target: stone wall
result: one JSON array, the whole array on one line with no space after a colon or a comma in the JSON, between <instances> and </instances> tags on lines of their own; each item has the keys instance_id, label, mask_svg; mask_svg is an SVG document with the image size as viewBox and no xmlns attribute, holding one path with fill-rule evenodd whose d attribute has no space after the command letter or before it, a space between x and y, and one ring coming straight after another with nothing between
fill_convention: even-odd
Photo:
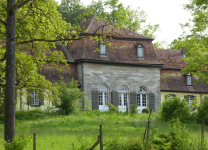
<instances>
[{"instance_id":1,"label":"stone wall","mask_svg":"<svg viewBox=\"0 0 208 150\"><path fill-rule=\"evenodd\" d=\"M100 85L104 84L107 85L110 89L110 91L115 90L113 91L117 91L120 86L124 85L128 88L129 92L137 92L137 89L142 86L146 88L148 93L154 93L155 95L155 103L156 111L157 113L157 109L160 104L160 68L158 67L138 67L124 66L108 65L102 64L84 63L83 66L84 86L84 90L87 94L89 100L91 100L91 91L94 90L98 90ZM130 93L129 96L128 94L130 101Z\"/></svg>"}]
</instances>

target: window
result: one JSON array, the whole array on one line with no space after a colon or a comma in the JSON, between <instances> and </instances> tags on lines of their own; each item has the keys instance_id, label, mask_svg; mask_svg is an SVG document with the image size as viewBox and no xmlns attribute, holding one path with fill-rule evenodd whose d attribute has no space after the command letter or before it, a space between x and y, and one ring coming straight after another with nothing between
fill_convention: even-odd
<instances>
[{"instance_id":1,"label":"window","mask_svg":"<svg viewBox=\"0 0 208 150\"><path fill-rule=\"evenodd\" d=\"M165 98L172 97L176 97L176 95L174 94L167 94L166 93Z\"/></svg>"},{"instance_id":2,"label":"window","mask_svg":"<svg viewBox=\"0 0 208 150\"><path fill-rule=\"evenodd\" d=\"M33 90L32 92L31 99L31 105L39 105L39 102L38 95L37 91Z\"/></svg>"},{"instance_id":3,"label":"window","mask_svg":"<svg viewBox=\"0 0 208 150\"><path fill-rule=\"evenodd\" d=\"M27 92L27 101L28 105L29 105L33 106L38 107L42 105L44 105L44 98L43 91L37 89L37 90L28 89Z\"/></svg>"},{"instance_id":4,"label":"window","mask_svg":"<svg viewBox=\"0 0 208 150\"><path fill-rule=\"evenodd\" d=\"M191 86L192 84L192 76L190 75L186 75L186 81L187 85Z\"/></svg>"},{"instance_id":5,"label":"window","mask_svg":"<svg viewBox=\"0 0 208 150\"><path fill-rule=\"evenodd\" d=\"M190 107L192 104L192 100L193 100L195 96L191 95L186 95L184 96L187 101L187 102L189 105Z\"/></svg>"},{"instance_id":6,"label":"window","mask_svg":"<svg viewBox=\"0 0 208 150\"><path fill-rule=\"evenodd\" d=\"M137 101L136 101L138 106L147 107L147 93L145 88L144 87L140 87L137 91Z\"/></svg>"},{"instance_id":7,"label":"window","mask_svg":"<svg viewBox=\"0 0 208 150\"><path fill-rule=\"evenodd\" d=\"M144 47L141 45L137 45L137 57L140 58L144 58Z\"/></svg>"},{"instance_id":8,"label":"window","mask_svg":"<svg viewBox=\"0 0 208 150\"><path fill-rule=\"evenodd\" d=\"M127 106L128 98L128 91L127 87L123 86L120 86L118 89L118 93L119 91L118 96L118 106L122 106L126 107Z\"/></svg>"},{"instance_id":9,"label":"window","mask_svg":"<svg viewBox=\"0 0 208 150\"><path fill-rule=\"evenodd\" d=\"M106 55L106 45L104 43L100 43L100 54L102 55Z\"/></svg>"},{"instance_id":10,"label":"window","mask_svg":"<svg viewBox=\"0 0 208 150\"><path fill-rule=\"evenodd\" d=\"M99 105L106 105L106 102L110 102L109 89L106 85L101 85L99 88L99 94L98 92L99 101Z\"/></svg>"}]
</instances>

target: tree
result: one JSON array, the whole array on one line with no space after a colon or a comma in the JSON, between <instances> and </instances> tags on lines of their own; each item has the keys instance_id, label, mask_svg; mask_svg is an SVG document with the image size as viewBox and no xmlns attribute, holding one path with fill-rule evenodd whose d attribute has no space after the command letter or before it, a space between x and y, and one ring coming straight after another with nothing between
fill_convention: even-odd
<instances>
[{"instance_id":1,"label":"tree","mask_svg":"<svg viewBox=\"0 0 208 150\"><path fill-rule=\"evenodd\" d=\"M15 0L0 0L0 38L1 42L0 49L0 64L1 62L0 80L1 90L5 88L5 141L11 142L15 134L15 84L20 87L24 86L31 87L50 87L51 83L47 82L44 77L37 73L45 62L53 60L53 62L67 62L64 58L62 53L52 52L49 50L49 46L55 46L54 42L63 41L61 42L77 39L76 34L72 38L71 33L75 30L68 31L71 26L62 20L61 16L56 9L57 3L52 0L51 1L41 0L20 0L16 2Z\"/></svg>"},{"instance_id":2,"label":"tree","mask_svg":"<svg viewBox=\"0 0 208 150\"><path fill-rule=\"evenodd\" d=\"M186 58L185 56L184 60L186 63L186 68L182 70L184 71L182 72L192 74L199 76L199 81L198 79L197 83L202 82L208 82L208 65L207 67L208 59L208 29L207 31L208 23L208 1L200 0L192 0L189 4L185 5L185 9L191 11L193 18L190 23L187 23L181 27L186 28L188 28L191 32L191 34L187 34L184 32L182 36L175 40L171 43L171 48L175 49L179 49L181 47L186 47L186 53L187 51Z\"/></svg>"}]
</instances>

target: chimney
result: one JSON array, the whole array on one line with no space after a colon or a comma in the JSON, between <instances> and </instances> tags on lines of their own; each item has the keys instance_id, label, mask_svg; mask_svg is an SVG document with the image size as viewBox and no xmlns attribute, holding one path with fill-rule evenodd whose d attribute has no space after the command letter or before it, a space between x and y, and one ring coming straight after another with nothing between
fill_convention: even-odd
<instances>
[{"instance_id":1,"label":"chimney","mask_svg":"<svg viewBox=\"0 0 208 150\"><path fill-rule=\"evenodd\" d=\"M182 47L181 53L185 58L186 53L185 52L185 47Z\"/></svg>"}]
</instances>

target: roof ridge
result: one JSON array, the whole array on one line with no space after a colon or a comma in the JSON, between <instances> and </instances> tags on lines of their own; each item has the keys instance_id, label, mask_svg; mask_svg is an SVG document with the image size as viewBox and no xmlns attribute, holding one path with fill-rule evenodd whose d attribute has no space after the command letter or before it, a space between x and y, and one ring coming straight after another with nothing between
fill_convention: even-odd
<instances>
[{"instance_id":1,"label":"roof ridge","mask_svg":"<svg viewBox=\"0 0 208 150\"><path fill-rule=\"evenodd\" d=\"M124 29L129 31L133 33L146 38L153 39L154 41L154 38L152 38L145 36L139 34L128 29L124 28Z\"/></svg>"},{"instance_id":2,"label":"roof ridge","mask_svg":"<svg viewBox=\"0 0 208 150\"><path fill-rule=\"evenodd\" d=\"M91 25L94 20L95 15L94 17L93 15L92 20L89 24L86 31L87 32ZM89 20L90 20L90 19L89 18Z\"/></svg>"}]
</instances>

